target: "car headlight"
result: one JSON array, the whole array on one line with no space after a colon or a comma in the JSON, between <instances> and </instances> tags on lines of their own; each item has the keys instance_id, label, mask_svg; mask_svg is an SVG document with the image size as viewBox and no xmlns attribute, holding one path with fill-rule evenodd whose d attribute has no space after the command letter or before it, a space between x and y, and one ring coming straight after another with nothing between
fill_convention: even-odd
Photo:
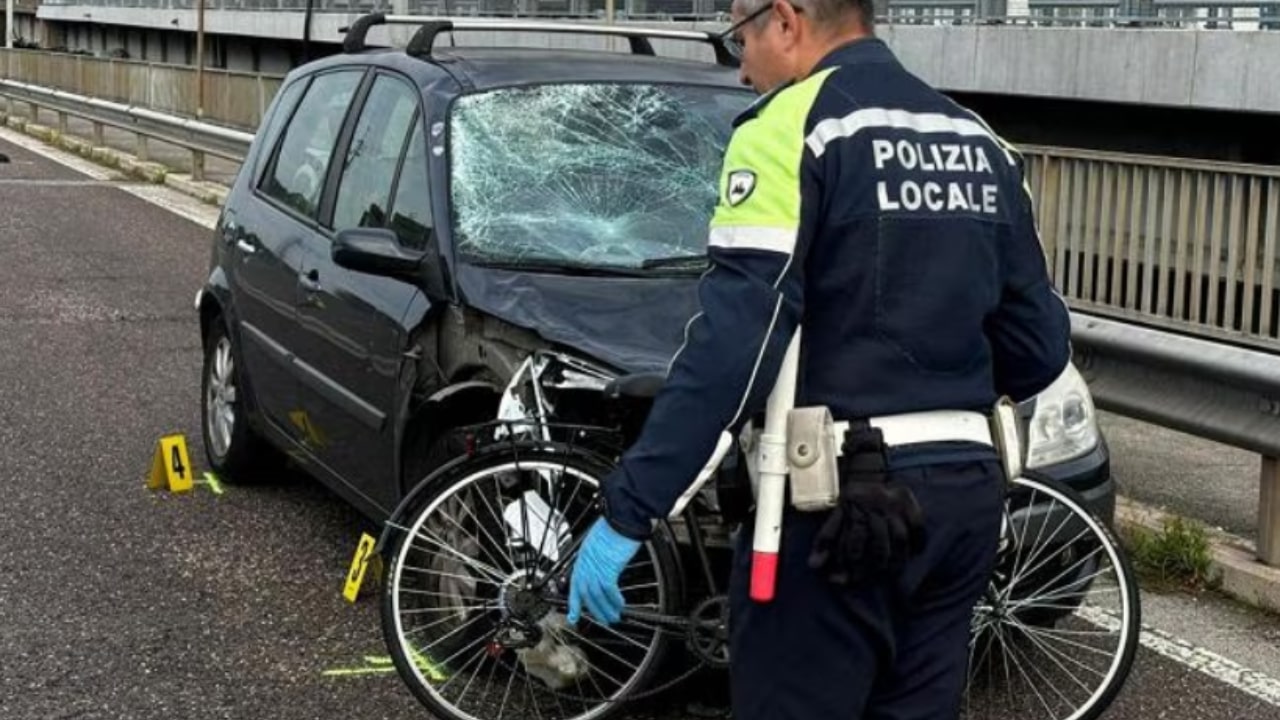
<instances>
[{"instance_id":1,"label":"car headlight","mask_svg":"<svg viewBox=\"0 0 1280 720\"><path fill-rule=\"evenodd\" d=\"M1027 468L1039 468L1079 457L1094 449L1099 441L1096 411L1087 384L1073 364L1069 363L1060 377L1035 398L1035 408L1028 427L1028 447L1026 463Z\"/></svg>"}]
</instances>

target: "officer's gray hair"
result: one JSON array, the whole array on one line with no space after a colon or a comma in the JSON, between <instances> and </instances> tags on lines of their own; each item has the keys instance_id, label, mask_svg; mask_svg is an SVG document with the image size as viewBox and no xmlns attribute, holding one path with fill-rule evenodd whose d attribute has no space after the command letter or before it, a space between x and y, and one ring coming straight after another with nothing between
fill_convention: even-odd
<instances>
[{"instance_id":1,"label":"officer's gray hair","mask_svg":"<svg viewBox=\"0 0 1280 720\"><path fill-rule=\"evenodd\" d=\"M876 0L786 0L809 15L813 23L821 25L843 24L853 19L860 23L868 32L873 30L876 8ZM776 0L741 0L742 14L747 15ZM759 23L765 21L763 16L753 21Z\"/></svg>"}]
</instances>

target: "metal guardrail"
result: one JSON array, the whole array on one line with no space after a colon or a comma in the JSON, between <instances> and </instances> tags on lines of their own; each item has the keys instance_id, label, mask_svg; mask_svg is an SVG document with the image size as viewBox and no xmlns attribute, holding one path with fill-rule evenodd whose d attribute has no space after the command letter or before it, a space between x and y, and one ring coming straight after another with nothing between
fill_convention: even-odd
<instances>
[{"instance_id":1,"label":"metal guardrail","mask_svg":"<svg viewBox=\"0 0 1280 720\"><path fill-rule=\"evenodd\" d=\"M103 127L114 127L134 133L138 140L137 155L140 160L147 161L147 141L153 139L186 149L192 153L193 179L203 181L206 154L238 162L243 160L253 139L253 134L200 121L172 116L147 108L132 106L0 78L0 97L6 98L8 115L13 116L13 104L19 102L29 104L34 122L38 122L41 109L54 112L58 117L59 131L67 132L67 117L78 117L93 123L95 145L103 145Z\"/></svg>"},{"instance_id":2,"label":"metal guardrail","mask_svg":"<svg viewBox=\"0 0 1280 720\"><path fill-rule=\"evenodd\" d=\"M1280 168L1274 168L1025 146L1030 190L1036 199L1038 223L1053 276L1072 308L1074 357L1089 384L1097 407L1261 454L1258 558L1280 567L1280 359L1277 232L1280 209ZM252 139L251 134L141 108L0 79L0 96L65 115L73 115L188 148L201 168L203 152L241 160Z\"/></svg>"},{"instance_id":3,"label":"metal guardrail","mask_svg":"<svg viewBox=\"0 0 1280 720\"><path fill-rule=\"evenodd\" d=\"M1267 565L1280 566L1280 453L1280 355L1193 338L1090 315L1072 313L1072 339L1076 363L1089 386L1096 405L1102 409L1261 454L1257 557Z\"/></svg>"}]
</instances>

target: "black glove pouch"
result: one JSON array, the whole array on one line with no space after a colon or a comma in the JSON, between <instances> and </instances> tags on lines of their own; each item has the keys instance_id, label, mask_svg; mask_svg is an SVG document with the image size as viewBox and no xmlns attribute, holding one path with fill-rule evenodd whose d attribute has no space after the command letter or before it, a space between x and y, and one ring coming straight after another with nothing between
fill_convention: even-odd
<instances>
[{"instance_id":1,"label":"black glove pouch","mask_svg":"<svg viewBox=\"0 0 1280 720\"><path fill-rule=\"evenodd\" d=\"M824 573L830 581L842 585L862 585L876 582L900 573L907 560L921 550L924 544L924 527L923 512L908 488L888 484L887 450L880 430L864 425L851 428L846 434L839 463L841 487L839 501L818 532L809 558L810 567Z\"/></svg>"},{"instance_id":2,"label":"black glove pouch","mask_svg":"<svg viewBox=\"0 0 1280 720\"><path fill-rule=\"evenodd\" d=\"M754 496L746 460L735 444L735 448L722 463L714 476L716 502L724 524L730 528L747 520L754 506Z\"/></svg>"}]
</instances>

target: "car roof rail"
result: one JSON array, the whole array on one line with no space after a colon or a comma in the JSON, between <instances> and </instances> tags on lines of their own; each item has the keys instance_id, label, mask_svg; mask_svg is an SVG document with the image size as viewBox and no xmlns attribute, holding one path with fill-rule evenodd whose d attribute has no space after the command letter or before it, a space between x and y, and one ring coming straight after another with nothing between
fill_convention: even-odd
<instances>
[{"instance_id":1,"label":"car roof rail","mask_svg":"<svg viewBox=\"0 0 1280 720\"><path fill-rule=\"evenodd\" d=\"M462 19L377 13L359 16L349 27L339 29L344 33L343 52L354 53L367 49L365 42L369 28L378 25L420 25L405 50L409 55L430 57L436 37L444 33L473 30L478 31L540 32L622 37L629 39L631 53L641 55L655 55L650 39L679 40L708 43L712 46L717 64L728 67L738 67L739 62L729 51L722 35L708 31L676 30L610 25L583 24L497 19Z\"/></svg>"}]
</instances>

